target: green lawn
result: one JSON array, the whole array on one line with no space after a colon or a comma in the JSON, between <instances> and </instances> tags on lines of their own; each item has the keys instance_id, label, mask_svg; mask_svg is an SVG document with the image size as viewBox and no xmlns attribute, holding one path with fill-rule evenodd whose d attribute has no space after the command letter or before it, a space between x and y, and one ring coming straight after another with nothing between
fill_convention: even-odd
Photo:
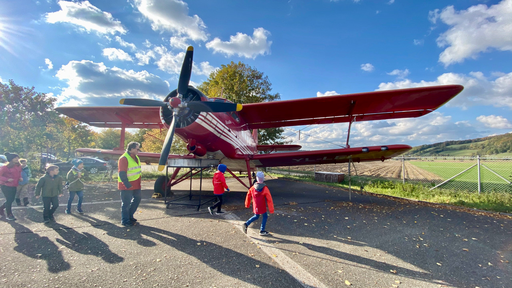
<instances>
[{"instance_id":1,"label":"green lawn","mask_svg":"<svg viewBox=\"0 0 512 288\"><path fill-rule=\"evenodd\" d=\"M494 191L504 191L511 185L507 182L498 176L501 176L510 182L512 179L512 161L500 161L482 160L480 169L481 191L487 192ZM475 161L449 162L410 161L410 163L420 168L433 173L439 176L444 180L447 180L468 168L476 164L476 160ZM478 191L478 169L476 165L472 168L443 185L443 188L448 189L454 189L472 191ZM490 170L494 171L495 173L491 172Z\"/></svg>"}]
</instances>

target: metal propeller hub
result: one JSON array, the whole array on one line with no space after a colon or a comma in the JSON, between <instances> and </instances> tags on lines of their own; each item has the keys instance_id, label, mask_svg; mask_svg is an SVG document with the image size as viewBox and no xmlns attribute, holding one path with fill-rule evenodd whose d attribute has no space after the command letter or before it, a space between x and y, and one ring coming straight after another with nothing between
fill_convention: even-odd
<instances>
[{"instance_id":1,"label":"metal propeller hub","mask_svg":"<svg viewBox=\"0 0 512 288\"><path fill-rule=\"evenodd\" d=\"M177 97L174 97L170 99L170 106L173 108L178 108L181 103L181 99Z\"/></svg>"}]
</instances>

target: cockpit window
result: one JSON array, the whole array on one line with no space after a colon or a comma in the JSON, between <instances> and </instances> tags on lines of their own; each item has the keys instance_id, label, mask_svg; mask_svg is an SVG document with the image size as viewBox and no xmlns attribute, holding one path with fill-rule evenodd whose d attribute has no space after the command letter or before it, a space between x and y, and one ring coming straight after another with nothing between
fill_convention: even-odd
<instances>
[{"instance_id":1,"label":"cockpit window","mask_svg":"<svg viewBox=\"0 0 512 288\"><path fill-rule=\"evenodd\" d=\"M237 112L231 112L231 116L235 119L235 121L239 123L240 121L240 119L238 115L237 116Z\"/></svg>"}]
</instances>

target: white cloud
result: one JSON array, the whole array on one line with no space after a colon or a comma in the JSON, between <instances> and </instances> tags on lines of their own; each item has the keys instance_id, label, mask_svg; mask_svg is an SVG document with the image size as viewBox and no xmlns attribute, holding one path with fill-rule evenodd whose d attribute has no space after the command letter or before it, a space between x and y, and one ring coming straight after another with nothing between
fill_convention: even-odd
<instances>
[{"instance_id":1,"label":"white cloud","mask_svg":"<svg viewBox=\"0 0 512 288\"><path fill-rule=\"evenodd\" d=\"M413 41L414 45L418 45L416 46L422 45L424 44L424 40L414 39Z\"/></svg>"},{"instance_id":2,"label":"white cloud","mask_svg":"<svg viewBox=\"0 0 512 288\"><path fill-rule=\"evenodd\" d=\"M219 38L216 38L206 44L207 49L213 49L214 53L223 53L229 56L236 54L241 57L252 58L256 58L256 56L261 55L270 54L270 47L272 43L271 41L267 41L267 38L270 34L270 32L261 27L254 29L253 36L251 36L239 32L234 36L230 36L230 40L226 42L221 41Z\"/></svg>"},{"instance_id":3,"label":"white cloud","mask_svg":"<svg viewBox=\"0 0 512 288\"><path fill-rule=\"evenodd\" d=\"M206 62L202 62L199 64L199 68L194 62L193 66L193 70L194 74L199 75L204 75L208 77L213 72L219 68L211 66L209 62L207 60Z\"/></svg>"},{"instance_id":4,"label":"white cloud","mask_svg":"<svg viewBox=\"0 0 512 288\"><path fill-rule=\"evenodd\" d=\"M164 71L171 74L178 74L180 73L184 57L185 57L185 52L181 52L176 54L169 52L165 47L161 46L160 47L156 47L153 51L161 57L156 61L156 64L160 70Z\"/></svg>"},{"instance_id":5,"label":"white cloud","mask_svg":"<svg viewBox=\"0 0 512 288\"><path fill-rule=\"evenodd\" d=\"M169 91L167 83L157 76L146 71L136 72L132 70L124 70L116 67L110 68L101 63L97 63L87 60L80 61L71 61L67 64L62 66L56 75L61 81L66 81L68 85L58 97L57 107L63 104L67 106L74 105L84 105L107 106L115 104L120 98L127 97L134 97L163 99Z\"/></svg>"},{"instance_id":6,"label":"white cloud","mask_svg":"<svg viewBox=\"0 0 512 288\"><path fill-rule=\"evenodd\" d=\"M48 69L49 70L53 69L53 65L51 60L49 58L45 58L45 64L47 65Z\"/></svg>"},{"instance_id":7,"label":"white cloud","mask_svg":"<svg viewBox=\"0 0 512 288\"><path fill-rule=\"evenodd\" d=\"M465 10L456 11L453 6L449 6L443 9L440 14L437 10L429 12L429 18L434 24L439 19L446 24L450 26L449 30L439 36L437 43L439 47L448 47L439 55L439 61L446 66L451 64L463 62L467 58L476 58L479 53L491 51L493 49L504 51L512 51L512 16L512 0L504 0L499 3L488 7L483 4L472 6Z\"/></svg>"},{"instance_id":8,"label":"white cloud","mask_svg":"<svg viewBox=\"0 0 512 288\"><path fill-rule=\"evenodd\" d=\"M486 127L498 129L508 129L512 128L512 125L509 120L501 116L499 116L491 115L487 116L482 115L476 118L479 122L483 123Z\"/></svg>"},{"instance_id":9,"label":"white cloud","mask_svg":"<svg viewBox=\"0 0 512 288\"><path fill-rule=\"evenodd\" d=\"M135 56L138 60L138 65L142 65L141 66L149 64L150 60L152 59L156 59L156 55L154 51L150 50L146 50L148 51L142 51L136 52Z\"/></svg>"},{"instance_id":10,"label":"white cloud","mask_svg":"<svg viewBox=\"0 0 512 288\"><path fill-rule=\"evenodd\" d=\"M121 46L130 48L133 51L135 51L137 48L135 44L127 42L120 37L121 36L116 36L115 39Z\"/></svg>"},{"instance_id":11,"label":"white cloud","mask_svg":"<svg viewBox=\"0 0 512 288\"><path fill-rule=\"evenodd\" d=\"M170 46L176 48L185 50L189 46L190 46L187 42L188 37L178 37L174 36L170 38Z\"/></svg>"},{"instance_id":12,"label":"white cloud","mask_svg":"<svg viewBox=\"0 0 512 288\"><path fill-rule=\"evenodd\" d=\"M318 91L317 93L317 97L328 96L338 95L340 94L335 91L327 91L324 93L322 93Z\"/></svg>"},{"instance_id":13,"label":"white cloud","mask_svg":"<svg viewBox=\"0 0 512 288\"><path fill-rule=\"evenodd\" d=\"M194 41L205 41L209 38L206 32L205 33L206 26L200 17L196 15L192 16L188 16L189 12L188 4L179 0L135 0L136 7L145 17L151 21L152 27L153 30L170 31L175 33L178 35L184 35Z\"/></svg>"},{"instance_id":14,"label":"white cloud","mask_svg":"<svg viewBox=\"0 0 512 288\"><path fill-rule=\"evenodd\" d=\"M364 64L361 64L361 69L365 71L370 72L374 70L374 66L372 64L368 63Z\"/></svg>"},{"instance_id":15,"label":"white cloud","mask_svg":"<svg viewBox=\"0 0 512 288\"><path fill-rule=\"evenodd\" d=\"M58 3L61 8L60 11L48 13L46 15L46 21L49 23L56 23L60 22L65 23L70 23L79 26L80 29L88 32L93 31L103 34L114 34L118 32L122 34L126 33L126 29L122 25L120 21L114 19L110 13L101 11L101 10L89 3L89 1L77 2L59 1Z\"/></svg>"},{"instance_id":16,"label":"white cloud","mask_svg":"<svg viewBox=\"0 0 512 288\"><path fill-rule=\"evenodd\" d=\"M508 107L512 110L512 73L506 74L492 81L485 78L481 72L473 72L468 75L452 73L445 73L441 75L434 81L427 81L413 82L408 79L398 81L379 84L378 90L386 90L406 88L432 86L436 85L459 84L465 87L463 91L457 96L448 102L447 105L461 107L464 109L470 106L482 105L486 105L498 107Z\"/></svg>"},{"instance_id":17,"label":"white cloud","mask_svg":"<svg viewBox=\"0 0 512 288\"><path fill-rule=\"evenodd\" d=\"M3 79L0 77L0 83L4 83Z\"/></svg>"},{"instance_id":18,"label":"white cloud","mask_svg":"<svg viewBox=\"0 0 512 288\"><path fill-rule=\"evenodd\" d=\"M120 49L114 48L106 48L104 49L103 50L103 56L107 57L110 61L120 60L121 61L133 61L132 57L127 53L124 51Z\"/></svg>"},{"instance_id":19,"label":"white cloud","mask_svg":"<svg viewBox=\"0 0 512 288\"><path fill-rule=\"evenodd\" d=\"M396 1L394 0L389 0L387 4L390 5L394 3Z\"/></svg>"},{"instance_id":20,"label":"white cloud","mask_svg":"<svg viewBox=\"0 0 512 288\"><path fill-rule=\"evenodd\" d=\"M398 77L399 78L403 78L407 77L410 73L408 69L402 70L396 69L391 72L387 73L389 75L393 75Z\"/></svg>"},{"instance_id":21,"label":"white cloud","mask_svg":"<svg viewBox=\"0 0 512 288\"><path fill-rule=\"evenodd\" d=\"M353 147L359 147L381 145L404 144L414 146L429 143L435 143L450 140L458 140L475 138L484 136L466 121L457 122L453 122L450 116L446 116L441 113L435 111L427 115L417 118L362 122L355 122L352 126L351 134L349 144ZM346 143L348 124L319 125L306 131L301 132L301 141L298 140L298 133L294 127L286 127L284 135L288 135L287 140L292 140L294 144L302 145L304 150L333 149L338 148Z\"/></svg>"}]
</instances>

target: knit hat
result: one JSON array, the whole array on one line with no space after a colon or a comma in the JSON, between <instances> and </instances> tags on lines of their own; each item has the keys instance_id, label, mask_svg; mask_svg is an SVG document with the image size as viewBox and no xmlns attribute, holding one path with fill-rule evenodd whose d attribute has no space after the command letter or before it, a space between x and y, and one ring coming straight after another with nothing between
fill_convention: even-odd
<instances>
[{"instance_id":1,"label":"knit hat","mask_svg":"<svg viewBox=\"0 0 512 288\"><path fill-rule=\"evenodd\" d=\"M83 164L83 161L79 159L74 159L70 162L76 167L78 167L82 162Z\"/></svg>"},{"instance_id":2,"label":"knit hat","mask_svg":"<svg viewBox=\"0 0 512 288\"><path fill-rule=\"evenodd\" d=\"M262 171L258 171L256 175L257 181L257 183L261 183L260 184L264 182L264 173Z\"/></svg>"},{"instance_id":3,"label":"knit hat","mask_svg":"<svg viewBox=\"0 0 512 288\"><path fill-rule=\"evenodd\" d=\"M11 162L11 160L17 157L19 158L19 155L18 155L14 153L5 153L6 158L8 162Z\"/></svg>"},{"instance_id":4,"label":"knit hat","mask_svg":"<svg viewBox=\"0 0 512 288\"><path fill-rule=\"evenodd\" d=\"M218 170L223 173L226 171L227 167L225 164L219 164L218 166Z\"/></svg>"}]
</instances>

